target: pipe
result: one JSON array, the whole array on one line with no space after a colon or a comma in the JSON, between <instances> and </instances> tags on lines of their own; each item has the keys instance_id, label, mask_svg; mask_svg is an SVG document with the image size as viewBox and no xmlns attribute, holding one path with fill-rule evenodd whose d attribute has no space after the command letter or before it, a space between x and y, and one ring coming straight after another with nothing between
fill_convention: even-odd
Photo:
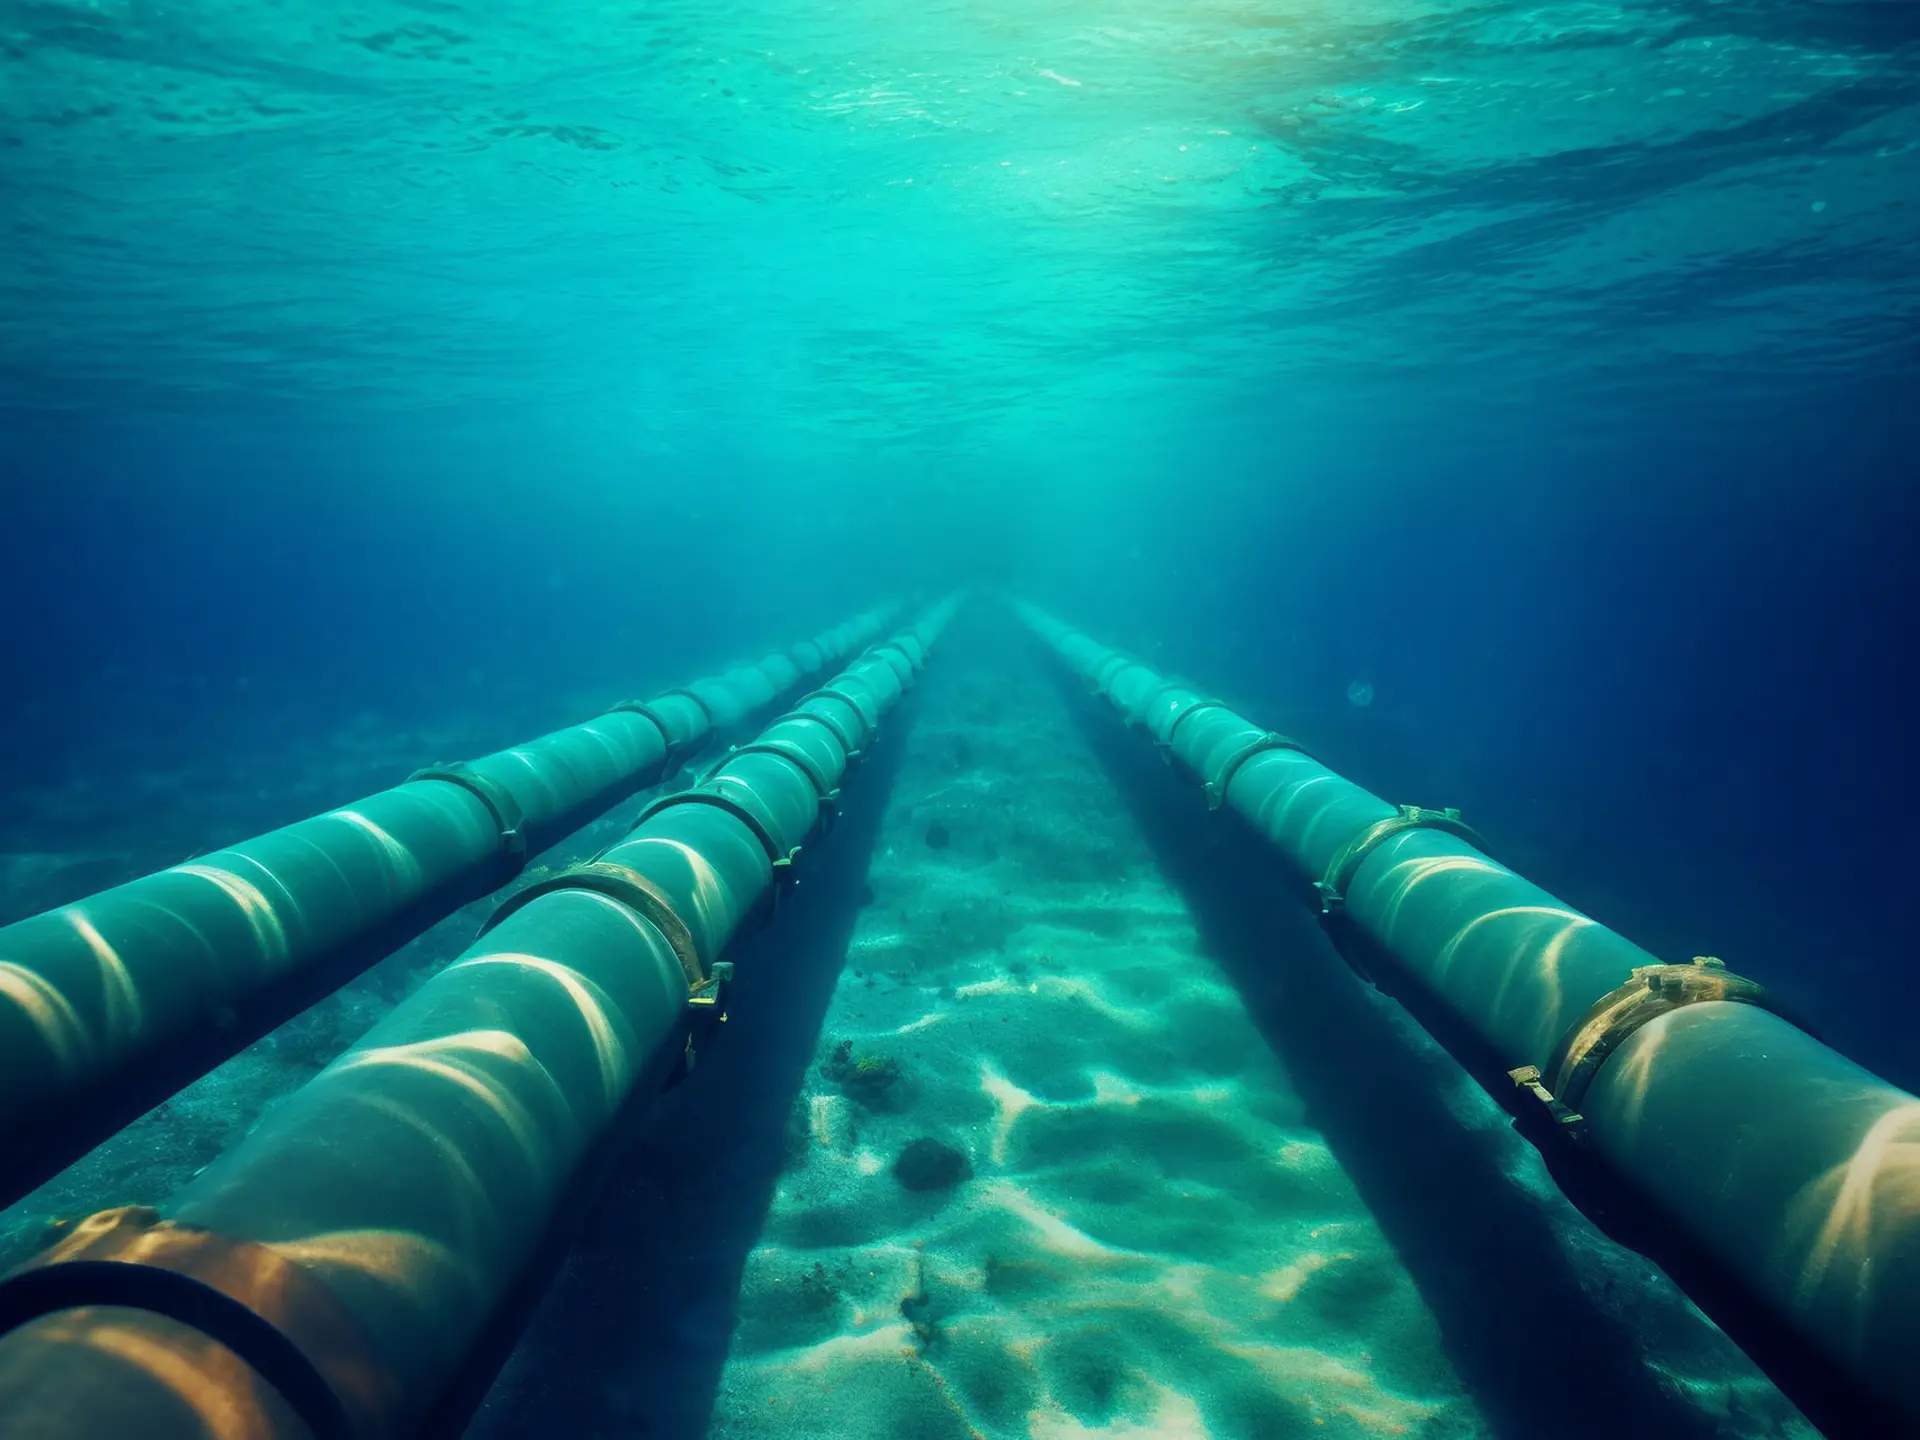
<instances>
[{"instance_id":1,"label":"pipe","mask_svg":"<svg viewBox=\"0 0 1920 1440\"><path fill-rule=\"evenodd\" d=\"M627 701L595 719L468 763L429 767L393 789L0 928L0 1204L13 1200L139 1113L454 910L505 883L537 852L664 773L717 732L758 711L877 632L887 615L876 609L784 652L640 703Z\"/></svg>"},{"instance_id":2,"label":"pipe","mask_svg":"<svg viewBox=\"0 0 1920 1440\"><path fill-rule=\"evenodd\" d=\"M101 1213L0 1286L0 1435L72 1440L111 1434L135 1440L245 1436L250 1440L361 1440L412 1433L457 1378L525 1277L603 1141L699 1055L724 1015L728 944L752 915L768 912L802 844L822 826L855 755L868 744L952 611L950 600L902 635L868 653L687 791L654 801L629 835L593 861L514 895L471 947L158 1211ZM129 1414L128 1395L158 1397Z\"/></svg>"},{"instance_id":3,"label":"pipe","mask_svg":"<svg viewBox=\"0 0 1920 1440\"><path fill-rule=\"evenodd\" d=\"M1377 976L1512 1111L1572 1200L1607 1230L1655 1259L1829 1434L1920 1435L1920 1101L1836 1053L1773 1008L1762 990L1707 959L1672 967L1489 858L1458 814L1391 806L1324 767L1292 740L1263 730L1216 701L1022 603L1020 617L1072 670L1202 782L1210 807L1232 810L1284 856L1339 947L1366 979Z\"/></svg>"}]
</instances>

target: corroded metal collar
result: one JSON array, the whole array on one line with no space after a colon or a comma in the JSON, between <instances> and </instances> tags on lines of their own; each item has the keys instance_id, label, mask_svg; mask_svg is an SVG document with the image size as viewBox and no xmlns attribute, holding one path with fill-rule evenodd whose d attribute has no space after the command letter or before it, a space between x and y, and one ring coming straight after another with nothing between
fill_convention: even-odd
<instances>
[{"instance_id":1,"label":"corroded metal collar","mask_svg":"<svg viewBox=\"0 0 1920 1440\"><path fill-rule=\"evenodd\" d=\"M1701 1002L1735 1002L1773 1010L1771 999L1759 984L1727 971L1722 961L1713 957L1696 957L1691 964L1661 964L1634 968L1628 981L1600 998L1561 1037L1542 1072L1546 1085L1562 1104L1577 1113L1595 1074L1618 1047L1647 1022L1674 1009Z\"/></svg>"},{"instance_id":2,"label":"corroded metal collar","mask_svg":"<svg viewBox=\"0 0 1920 1440\"><path fill-rule=\"evenodd\" d=\"M500 904L483 925L480 934L485 935L513 913L541 895L569 889L585 889L610 898L636 912L659 932L674 952L690 988L699 988L707 978L708 966L686 921L677 913L667 895L647 877L631 867L604 860L594 860L564 870L517 891Z\"/></svg>"},{"instance_id":3,"label":"corroded metal collar","mask_svg":"<svg viewBox=\"0 0 1920 1440\"><path fill-rule=\"evenodd\" d=\"M500 838L502 864L508 877L518 873L525 861L528 850L523 808L510 789L465 761L422 768L408 777L408 783L427 780L437 780L458 786L477 798L493 819Z\"/></svg>"},{"instance_id":4,"label":"corroded metal collar","mask_svg":"<svg viewBox=\"0 0 1920 1440\"><path fill-rule=\"evenodd\" d=\"M1224 759L1214 777L1205 782L1204 788L1209 810L1218 810L1225 803L1229 785L1242 766L1257 755L1276 750L1294 751L1309 759L1313 758L1303 745L1289 737L1275 732L1265 732L1248 740Z\"/></svg>"},{"instance_id":5,"label":"corroded metal collar","mask_svg":"<svg viewBox=\"0 0 1920 1440\"><path fill-rule=\"evenodd\" d=\"M1395 815L1381 819L1353 838L1332 857L1322 879L1315 886L1321 900L1323 918L1343 909L1347 888L1365 860L1386 841L1409 830L1430 829L1457 836L1485 853L1487 846L1478 833L1462 819L1459 810L1450 807L1438 810L1402 804Z\"/></svg>"},{"instance_id":6,"label":"corroded metal collar","mask_svg":"<svg viewBox=\"0 0 1920 1440\"><path fill-rule=\"evenodd\" d=\"M323 1283L269 1246L161 1219L153 1208L129 1206L100 1212L80 1222L53 1246L0 1282L0 1334L52 1313L84 1307L111 1306L147 1311L189 1326L234 1352L278 1392L320 1440L377 1440L391 1434L401 1399L400 1385L379 1360L355 1319Z\"/></svg>"}]
</instances>

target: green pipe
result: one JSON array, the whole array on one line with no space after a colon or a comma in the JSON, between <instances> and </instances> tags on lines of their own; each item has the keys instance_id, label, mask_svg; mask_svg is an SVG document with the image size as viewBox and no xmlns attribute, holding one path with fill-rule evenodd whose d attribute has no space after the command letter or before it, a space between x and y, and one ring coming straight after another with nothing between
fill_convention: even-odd
<instances>
[{"instance_id":1,"label":"green pipe","mask_svg":"<svg viewBox=\"0 0 1920 1440\"><path fill-rule=\"evenodd\" d=\"M904 635L917 648L868 653L690 790L655 803L629 836L591 862L515 895L477 942L157 1212L111 1211L94 1217L0 1287L0 1435L76 1440L108 1434L142 1440L245 1435L251 1440L392 1436L410 1432L454 1381L552 1234L555 1215L618 1123L688 1061L723 1015L727 944L775 895L788 863L825 817L853 758L832 727L847 726L854 751L865 747L908 680L895 661L930 646L952 611L950 600ZM165 1401L129 1414L129 1393Z\"/></svg>"},{"instance_id":2,"label":"green pipe","mask_svg":"<svg viewBox=\"0 0 1920 1440\"><path fill-rule=\"evenodd\" d=\"M887 614L878 609L766 659L462 765L433 767L367 798L0 929L0 1203L16 1197L148 1105L201 1073L400 943L510 878L537 852L662 774L718 731L739 723L878 632Z\"/></svg>"},{"instance_id":3,"label":"green pipe","mask_svg":"<svg viewBox=\"0 0 1920 1440\"><path fill-rule=\"evenodd\" d=\"M1596 1219L1645 1249L1830 1433L1920 1435L1920 1100L1853 1064L1771 1009L1762 991L1710 962L1672 967L1486 856L1456 814L1392 807L1199 691L1022 604L1021 617L1088 684L1202 781L1210 804L1233 810L1281 853L1352 959L1396 982L1395 991L1485 1080L1489 1055L1506 1074L1490 1084L1562 1177L1597 1179Z\"/></svg>"}]
</instances>

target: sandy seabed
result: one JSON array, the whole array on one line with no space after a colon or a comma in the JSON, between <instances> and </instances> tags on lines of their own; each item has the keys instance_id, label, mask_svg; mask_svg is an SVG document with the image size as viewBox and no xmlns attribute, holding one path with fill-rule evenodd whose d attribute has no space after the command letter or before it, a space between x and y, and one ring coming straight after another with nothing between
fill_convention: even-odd
<instances>
[{"instance_id":1,"label":"sandy seabed","mask_svg":"<svg viewBox=\"0 0 1920 1440\"><path fill-rule=\"evenodd\" d=\"M1451 1360L1434 1313L1227 978L1039 658L941 654L916 700L858 921L787 1131L786 1162L730 1312L731 1338L706 1434L714 1440L1284 1440L1296 1436L1411 1436L1447 1440L1496 1433ZM25 1258L51 1215L164 1197L409 989L374 972L171 1100L0 1217L0 1257ZM1452 1107L1510 1149L1515 1182L1537 1198L1584 1280L1633 1326L1647 1373L1699 1435L1809 1439L1814 1433L1740 1354L1643 1262L1606 1244L1554 1194L1531 1150L1504 1134L1505 1118L1461 1076ZM471 929L459 916L389 962L423 975ZM571 840L553 864L590 852L624 827L617 814ZM15 863L0 875L17 901L40 875ZM620 1383L558 1366L563 1388Z\"/></svg>"},{"instance_id":2,"label":"sandy seabed","mask_svg":"<svg viewBox=\"0 0 1920 1440\"><path fill-rule=\"evenodd\" d=\"M870 877L874 901L863 913L790 1125L790 1160L747 1268L709 1435L734 1440L1013 1440L1224 1440L1300 1436L1476 1437L1490 1429L1444 1352L1435 1319L1224 976L1202 951L1194 920L1157 870L1133 819L1068 719L1061 697L1034 666L972 697L948 687L919 713ZM1727 1435L1803 1433L1764 1379L1740 1374L1687 1378ZM1734 1420L1746 1391L1774 1401L1756 1427Z\"/></svg>"}]
</instances>

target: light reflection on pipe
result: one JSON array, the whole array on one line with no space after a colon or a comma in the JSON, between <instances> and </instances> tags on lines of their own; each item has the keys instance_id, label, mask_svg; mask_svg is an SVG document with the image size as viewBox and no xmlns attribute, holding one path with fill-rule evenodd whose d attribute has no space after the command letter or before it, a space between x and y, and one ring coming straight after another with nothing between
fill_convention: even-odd
<instances>
[{"instance_id":1,"label":"light reflection on pipe","mask_svg":"<svg viewBox=\"0 0 1920 1440\"><path fill-rule=\"evenodd\" d=\"M1885 1095L1896 1103L1871 1126L1848 1160L1817 1179L1793 1202L1792 1213L1801 1220L1801 1234L1810 1215L1818 1220L1796 1287L1795 1303L1804 1309L1810 1305L1837 1263L1846 1275L1857 1276L1851 1296L1855 1325L1862 1325L1874 1296L1874 1259L1882 1225L1897 1234L1910 1229L1920 1217L1920 1103L1888 1086Z\"/></svg>"},{"instance_id":2,"label":"light reflection on pipe","mask_svg":"<svg viewBox=\"0 0 1920 1440\"><path fill-rule=\"evenodd\" d=\"M710 939L724 927L728 899L718 871L701 852L684 842L666 837L638 834L627 843L631 845L661 845L672 849L682 857L693 882L691 901L698 916L702 935Z\"/></svg>"},{"instance_id":3,"label":"light reflection on pipe","mask_svg":"<svg viewBox=\"0 0 1920 1440\"><path fill-rule=\"evenodd\" d=\"M291 959L291 947L283 924L266 894L258 885L220 867L197 863L177 866L165 873L181 875L204 880L215 885L234 901L252 930L263 957L276 968ZM272 880L271 872L258 862L248 860ZM236 859L248 858L235 854ZM284 895L287 887L281 886Z\"/></svg>"},{"instance_id":4,"label":"light reflection on pipe","mask_svg":"<svg viewBox=\"0 0 1920 1440\"><path fill-rule=\"evenodd\" d=\"M327 1270L350 1272L398 1290L421 1307L423 1319L440 1313L445 1306L431 1295L451 1282L478 1307L490 1303L491 1289L472 1268L460 1262L448 1246L416 1232L387 1229L364 1229L323 1232L299 1239L274 1241L271 1248L289 1261L314 1271L325 1282Z\"/></svg>"},{"instance_id":5,"label":"light reflection on pipe","mask_svg":"<svg viewBox=\"0 0 1920 1440\"><path fill-rule=\"evenodd\" d=\"M574 969L556 961L522 953L495 953L469 957L450 969L462 969L483 965L511 965L552 980L562 988L585 1024L593 1046L608 1110L617 1108L633 1078L634 1070L626 1043L616 1033L608 1011L612 1008L605 991Z\"/></svg>"},{"instance_id":6,"label":"light reflection on pipe","mask_svg":"<svg viewBox=\"0 0 1920 1440\"><path fill-rule=\"evenodd\" d=\"M417 888L422 880L422 871L417 859L410 850L388 831L364 815L354 810L342 809L330 813L326 818L338 819L361 830L373 840L392 871L407 888Z\"/></svg>"},{"instance_id":7,"label":"light reflection on pipe","mask_svg":"<svg viewBox=\"0 0 1920 1440\"><path fill-rule=\"evenodd\" d=\"M91 1049L90 1039L73 1007L61 992L36 972L11 962L0 962L0 997L13 1003L38 1033L65 1075L71 1075L81 1068Z\"/></svg>"},{"instance_id":8,"label":"light reflection on pipe","mask_svg":"<svg viewBox=\"0 0 1920 1440\"><path fill-rule=\"evenodd\" d=\"M387 1067L408 1069L451 1082L477 1098L503 1124L535 1174L544 1174L548 1168L547 1148L530 1111L478 1063L479 1056L503 1060L519 1071L537 1073L549 1088L564 1099L560 1088L519 1037L505 1030L472 1030L396 1046L370 1048L349 1052L331 1068L334 1075L357 1069Z\"/></svg>"},{"instance_id":9,"label":"light reflection on pipe","mask_svg":"<svg viewBox=\"0 0 1920 1440\"><path fill-rule=\"evenodd\" d=\"M1511 873L1484 857L1468 855L1412 857L1396 861L1379 883L1393 892L1382 904L1383 913L1382 936L1389 944L1415 889L1436 876L1458 873L1479 872L1488 878L1509 878Z\"/></svg>"}]
</instances>

